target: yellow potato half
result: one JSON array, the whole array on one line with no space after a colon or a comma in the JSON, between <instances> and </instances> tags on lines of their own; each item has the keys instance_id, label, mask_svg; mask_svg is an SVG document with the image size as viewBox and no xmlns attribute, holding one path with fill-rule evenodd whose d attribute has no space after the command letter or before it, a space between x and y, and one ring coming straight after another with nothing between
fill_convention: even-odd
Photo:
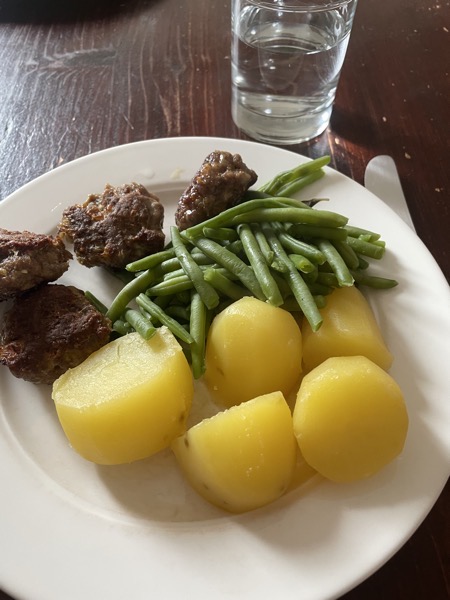
<instances>
[{"instance_id":1,"label":"yellow potato half","mask_svg":"<svg viewBox=\"0 0 450 600\"><path fill-rule=\"evenodd\" d=\"M364 356L330 358L314 369L304 377L298 393L293 415L294 432L304 459L324 477L337 482L349 482L373 475L399 455L403 449L408 429L408 415L401 390L392 377L377 365Z\"/></svg>"},{"instance_id":2,"label":"yellow potato half","mask_svg":"<svg viewBox=\"0 0 450 600\"><path fill-rule=\"evenodd\" d=\"M60 422L70 443L77 452L85 458L98 464L116 464L130 462L147 457L169 446L173 439L184 432L193 396L193 382L190 368L179 344L167 328L161 327L149 341L145 341L139 334L133 333L115 340L93 354L79 366L66 372L54 383L52 394Z\"/></svg>"},{"instance_id":3,"label":"yellow potato half","mask_svg":"<svg viewBox=\"0 0 450 600\"><path fill-rule=\"evenodd\" d=\"M288 312L252 297L245 297L231 305L215 317L208 334L205 359L206 369L204 379L207 386L214 399L228 407L274 391L281 391L286 397L297 382L301 374L302 354L302 343L300 329L294 317Z\"/></svg>"},{"instance_id":4,"label":"yellow potato half","mask_svg":"<svg viewBox=\"0 0 450 600\"><path fill-rule=\"evenodd\" d=\"M303 346L303 358L305 370L309 371L328 358L338 356L353 356L360 355L365 356L386 370L390 368L393 358L384 341L372 310L364 295L355 287L336 288L328 297L326 305L321 311L323 318L323 324L317 332L313 332L306 319L303 320L302 328Z\"/></svg>"},{"instance_id":5,"label":"yellow potato half","mask_svg":"<svg viewBox=\"0 0 450 600\"><path fill-rule=\"evenodd\" d=\"M296 443L293 431L291 412L281 392L274 392L254 399L231 408L199 423L173 442L172 448L179 464L187 479L196 491L208 501L219 507L231 512L244 512L263 506L280 497L291 483L296 462Z\"/></svg>"}]
</instances>

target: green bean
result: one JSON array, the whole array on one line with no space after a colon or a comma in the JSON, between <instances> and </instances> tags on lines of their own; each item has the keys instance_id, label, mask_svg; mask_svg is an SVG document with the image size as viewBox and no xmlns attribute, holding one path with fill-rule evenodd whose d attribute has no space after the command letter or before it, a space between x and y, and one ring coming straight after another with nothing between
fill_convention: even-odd
<instances>
[{"instance_id":1,"label":"green bean","mask_svg":"<svg viewBox=\"0 0 450 600\"><path fill-rule=\"evenodd\" d=\"M294 296L290 296L286 298L284 303L281 308L290 312L303 312L300 307L297 301ZM321 295L313 295L314 302L319 310L325 306L326 306L326 297Z\"/></svg>"},{"instance_id":2,"label":"green bean","mask_svg":"<svg viewBox=\"0 0 450 600\"><path fill-rule=\"evenodd\" d=\"M177 269L169 272L165 274L162 280L164 281L168 281L168 280L177 278L187 274L185 272L181 267ZM179 263L178 262L178 267L180 267Z\"/></svg>"},{"instance_id":3,"label":"green bean","mask_svg":"<svg viewBox=\"0 0 450 600\"><path fill-rule=\"evenodd\" d=\"M290 270L286 275L286 278L297 301L300 306L305 317L308 321L313 331L318 331L323 321L323 319L316 304L310 289L297 270L293 271Z\"/></svg>"},{"instance_id":4,"label":"green bean","mask_svg":"<svg viewBox=\"0 0 450 600\"><path fill-rule=\"evenodd\" d=\"M215 228L211 227L203 227L203 236L218 241L234 241L238 239L237 233L235 229L222 227Z\"/></svg>"},{"instance_id":5,"label":"green bean","mask_svg":"<svg viewBox=\"0 0 450 600\"><path fill-rule=\"evenodd\" d=\"M122 288L114 299L106 314L107 317L114 323L124 312L128 304L140 293L145 291L151 283L152 284L156 279L156 274L151 270L145 270Z\"/></svg>"},{"instance_id":6,"label":"green bean","mask_svg":"<svg viewBox=\"0 0 450 600\"><path fill-rule=\"evenodd\" d=\"M269 303L275 306L279 306L283 303L283 299L276 283L270 272L269 268L266 262L250 226L246 224L238 225L237 230L250 264L265 296Z\"/></svg>"},{"instance_id":7,"label":"green bean","mask_svg":"<svg viewBox=\"0 0 450 600\"><path fill-rule=\"evenodd\" d=\"M270 266L272 269L278 273L287 273L289 269L288 268L286 264L281 260L278 258L274 258Z\"/></svg>"},{"instance_id":8,"label":"green bean","mask_svg":"<svg viewBox=\"0 0 450 600\"><path fill-rule=\"evenodd\" d=\"M168 327L173 334L188 344L192 344L193 340L192 336L174 319L167 314L145 294L141 293L136 298L136 303L140 306L152 316L156 318L159 322Z\"/></svg>"},{"instance_id":9,"label":"green bean","mask_svg":"<svg viewBox=\"0 0 450 600\"><path fill-rule=\"evenodd\" d=\"M361 235L366 235L370 236L371 240L371 241L375 241L379 239L380 235L369 230L358 227L357 227L350 225L346 225L345 228L346 229L349 236L357 238Z\"/></svg>"},{"instance_id":10,"label":"green bean","mask_svg":"<svg viewBox=\"0 0 450 600\"><path fill-rule=\"evenodd\" d=\"M353 248L346 243L338 240L331 240L332 243L341 256L345 263L349 269L357 269L359 266L359 260L357 255Z\"/></svg>"},{"instance_id":11,"label":"green bean","mask_svg":"<svg viewBox=\"0 0 450 600\"><path fill-rule=\"evenodd\" d=\"M176 294L180 292L192 289L193 285L192 281L188 276L184 274L177 277L170 278L164 281L158 283L150 287L146 290L147 295L152 296L168 296Z\"/></svg>"},{"instance_id":12,"label":"green bean","mask_svg":"<svg viewBox=\"0 0 450 600\"><path fill-rule=\"evenodd\" d=\"M384 254L385 250L384 246L377 244L377 241L372 243L366 242L357 238L348 237L347 242L353 249L357 254L361 254L368 257L376 259L381 259Z\"/></svg>"},{"instance_id":13,"label":"green bean","mask_svg":"<svg viewBox=\"0 0 450 600\"><path fill-rule=\"evenodd\" d=\"M318 170L302 177L287 184L280 188L279 193L278 191L277 196L285 196L289 197L296 193L305 187L313 183L321 178L325 175L325 172L321 170Z\"/></svg>"},{"instance_id":14,"label":"green bean","mask_svg":"<svg viewBox=\"0 0 450 600\"><path fill-rule=\"evenodd\" d=\"M182 269L180 262L176 256L172 257L174 258L169 258L158 264L150 269L154 275L154 283L161 279ZM195 248L196 252L191 252L192 257L198 265L212 264L212 261L202 253Z\"/></svg>"},{"instance_id":15,"label":"green bean","mask_svg":"<svg viewBox=\"0 0 450 600\"><path fill-rule=\"evenodd\" d=\"M191 362L194 379L199 379L203 374L205 370L205 349L207 312L207 308L198 292L193 291L191 298L190 325L189 330L194 342L191 345Z\"/></svg>"},{"instance_id":16,"label":"green bean","mask_svg":"<svg viewBox=\"0 0 450 600\"><path fill-rule=\"evenodd\" d=\"M288 254L289 258L295 266L297 270L298 270L304 273L311 273L316 271L316 266L309 260L305 257L301 255L297 254Z\"/></svg>"},{"instance_id":17,"label":"green bean","mask_svg":"<svg viewBox=\"0 0 450 600\"><path fill-rule=\"evenodd\" d=\"M319 226L308 224L298 223L291 226L288 230L289 234L296 238L325 238L331 240L336 240L345 241L347 237L347 231L341 227L329 227Z\"/></svg>"},{"instance_id":18,"label":"green bean","mask_svg":"<svg viewBox=\"0 0 450 600\"><path fill-rule=\"evenodd\" d=\"M214 309L219 303L219 297L216 291L209 283L204 280L203 272L191 256L188 250L184 244L177 228L175 227L171 227L171 237L174 247L176 255L182 267L186 274L191 280L196 290L208 309Z\"/></svg>"},{"instance_id":19,"label":"green bean","mask_svg":"<svg viewBox=\"0 0 450 600\"><path fill-rule=\"evenodd\" d=\"M317 247L302 241L296 239L287 233L279 231L277 234L280 241L284 248L293 253L300 254L315 264L320 265L325 263L326 259L324 255Z\"/></svg>"},{"instance_id":20,"label":"green bean","mask_svg":"<svg viewBox=\"0 0 450 600\"><path fill-rule=\"evenodd\" d=\"M243 247L242 243L240 239L236 239L238 240L231 242L225 246L229 251L239 256L244 254Z\"/></svg>"},{"instance_id":21,"label":"green bean","mask_svg":"<svg viewBox=\"0 0 450 600\"><path fill-rule=\"evenodd\" d=\"M372 242L372 236L368 234L361 234L356 238L362 241L368 242Z\"/></svg>"},{"instance_id":22,"label":"green bean","mask_svg":"<svg viewBox=\"0 0 450 600\"><path fill-rule=\"evenodd\" d=\"M175 252L173 248L169 248L161 251L157 253L152 254L141 259L131 262L126 265L126 270L133 272L137 272L150 269L158 265L164 261L171 258L175 257Z\"/></svg>"},{"instance_id":23,"label":"green bean","mask_svg":"<svg viewBox=\"0 0 450 600\"><path fill-rule=\"evenodd\" d=\"M154 272L158 272L162 276L165 274L181 269L180 263L177 257L175 257L167 259L163 261L157 266L152 268Z\"/></svg>"},{"instance_id":24,"label":"green bean","mask_svg":"<svg viewBox=\"0 0 450 600\"><path fill-rule=\"evenodd\" d=\"M189 277L181 267L175 271L168 272L157 282L159 283L172 279L184 276ZM218 265L211 260L210 260L208 264L202 265L198 265L203 274L206 269L211 267L218 268Z\"/></svg>"},{"instance_id":25,"label":"green bean","mask_svg":"<svg viewBox=\"0 0 450 600\"><path fill-rule=\"evenodd\" d=\"M133 329L141 335L145 340L149 340L156 332L156 329L150 320L148 319L138 311L130 308L125 310L124 315L125 319Z\"/></svg>"},{"instance_id":26,"label":"green bean","mask_svg":"<svg viewBox=\"0 0 450 600\"><path fill-rule=\"evenodd\" d=\"M204 264L201 262L209 258L207 257L198 248L194 247L191 250L191 254L194 259L199 264Z\"/></svg>"},{"instance_id":27,"label":"green bean","mask_svg":"<svg viewBox=\"0 0 450 600\"><path fill-rule=\"evenodd\" d=\"M273 194L268 194L259 190L250 189L245 192L241 200L241 203L251 200L272 198L276 197L280 199L288 197L292 199L293 194L300 190L302 188L316 180L316 177L309 179L309 176L305 176L293 181L292 184L287 184L285 188L283 188L283 193ZM299 206L306 208L310 208L320 202L329 201L329 198L314 198L302 201L295 199ZM317 179L321 178L324 174L323 170L317 175Z\"/></svg>"},{"instance_id":28,"label":"green bean","mask_svg":"<svg viewBox=\"0 0 450 600\"><path fill-rule=\"evenodd\" d=\"M267 264L270 266L274 259L274 254L269 245L266 238L261 230L260 226L257 224L252 224L252 230L254 234L256 240L265 259Z\"/></svg>"},{"instance_id":29,"label":"green bean","mask_svg":"<svg viewBox=\"0 0 450 600\"><path fill-rule=\"evenodd\" d=\"M284 273L273 272L274 279L275 279L283 297L285 299L292 295L292 291L290 286L286 279L284 274L288 272L288 268L286 267Z\"/></svg>"},{"instance_id":30,"label":"green bean","mask_svg":"<svg viewBox=\"0 0 450 600\"><path fill-rule=\"evenodd\" d=\"M278 259L286 264L288 271L284 276L305 316L310 324L313 331L317 331L320 327L322 323L322 317L316 305L313 297L307 285L292 262L288 257L282 245L278 239L274 231L269 223L261 223L262 230L266 236L269 244Z\"/></svg>"},{"instance_id":31,"label":"green bean","mask_svg":"<svg viewBox=\"0 0 450 600\"><path fill-rule=\"evenodd\" d=\"M370 263L361 256L360 255L356 255L358 256L358 269L361 270L365 270L369 268L370 264Z\"/></svg>"},{"instance_id":32,"label":"green bean","mask_svg":"<svg viewBox=\"0 0 450 600\"><path fill-rule=\"evenodd\" d=\"M127 322L122 319L119 319L115 320L112 326L113 330L119 334L120 336L124 336L132 332L133 330L132 326Z\"/></svg>"},{"instance_id":33,"label":"green bean","mask_svg":"<svg viewBox=\"0 0 450 600\"><path fill-rule=\"evenodd\" d=\"M190 318L189 311L186 307L178 304L169 304L165 309L166 314L178 320L182 320L188 322Z\"/></svg>"},{"instance_id":34,"label":"green bean","mask_svg":"<svg viewBox=\"0 0 450 600\"><path fill-rule=\"evenodd\" d=\"M360 271L351 271L356 283L359 285L363 285L374 288L379 289L389 289L394 287L398 285L398 282L395 280L376 276L372 276Z\"/></svg>"},{"instance_id":35,"label":"green bean","mask_svg":"<svg viewBox=\"0 0 450 600\"><path fill-rule=\"evenodd\" d=\"M321 169L324 166L330 162L330 156L325 156L302 164L294 168L277 174L276 176L259 188L259 191L274 195L280 195L280 191L283 187L292 182Z\"/></svg>"},{"instance_id":36,"label":"green bean","mask_svg":"<svg viewBox=\"0 0 450 600\"><path fill-rule=\"evenodd\" d=\"M198 237L202 236L203 228L208 227L216 228L221 227L227 227L235 216L256 209L273 207L278 208L284 204L290 206L299 207L299 202L295 200L287 198L276 198L272 197L253 200L236 205L203 222L193 226L181 232L182 237L188 240L192 240Z\"/></svg>"},{"instance_id":37,"label":"green bean","mask_svg":"<svg viewBox=\"0 0 450 600\"><path fill-rule=\"evenodd\" d=\"M205 271L204 275L211 270L220 274L224 276L231 281L238 281L239 279L236 275L224 267L214 266L215 267L206 268Z\"/></svg>"},{"instance_id":38,"label":"green bean","mask_svg":"<svg viewBox=\"0 0 450 600\"><path fill-rule=\"evenodd\" d=\"M180 262L177 257L173 257L175 258L168 259L162 262L161 264L154 268L154 270L163 274L172 272L181 268ZM211 259L199 251L197 252L192 251L191 255L195 262L199 265L204 265L212 263Z\"/></svg>"},{"instance_id":39,"label":"green bean","mask_svg":"<svg viewBox=\"0 0 450 600\"><path fill-rule=\"evenodd\" d=\"M336 275L332 272L329 273L325 272L318 272L316 283L324 285L330 287L340 287Z\"/></svg>"},{"instance_id":40,"label":"green bean","mask_svg":"<svg viewBox=\"0 0 450 600\"><path fill-rule=\"evenodd\" d=\"M107 308L99 299L90 292L85 290L84 294L85 296L94 307L99 312L104 315L106 315L108 309Z\"/></svg>"},{"instance_id":41,"label":"green bean","mask_svg":"<svg viewBox=\"0 0 450 600\"><path fill-rule=\"evenodd\" d=\"M303 279L304 279L307 284L313 283L317 281L319 271L317 265L314 265L314 270L307 272L301 271ZM292 256L299 256L297 255L289 255Z\"/></svg>"},{"instance_id":42,"label":"green bean","mask_svg":"<svg viewBox=\"0 0 450 600\"><path fill-rule=\"evenodd\" d=\"M330 227L341 227L347 223L347 217L334 212L307 208L285 207L280 208L262 208L249 211L236 215L226 222L226 226L237 225L242 223L269 222L308 223L314 225L320 225Z\"/></svg>"},{"instance_id":43,"label":"green bean","mask_svg":"<svg viewBox=\"0 0 450 600\"><path fill-rule=\"evenodd\" d=\"M248 290L235 283L217 269L210 268L205 270L204 275L205 279L220 293L235 301L243 297L248 295Z\"/></svg>"},{"instance_id":44,"label":"green bean","mask_svg":"<svg viewBox=\"0 0 450 600\"><path fill-rule=\"evenodd\" d=\"M317 243L319 248L325 256L331 268L335 274L339 283L339 286L349 286L353 285L354 280L345 262L339 253L329 240L319 239Z\"/></svg>"},{"instance_id":45,"label":"green bean","mask_svg":"<svg viewBox=\"0 0 450 600\"><path fill-rule=\"evenodd\" d=\"M225 248L216 243L215 241L204 238L199 238L195 240L196 246L222 266L236 275L243 284L246 287L251 291L253 295L263 301L265 301L265 296L255 275L251 268L247 265L237 256Z\"/></svg>"}]
</instances>

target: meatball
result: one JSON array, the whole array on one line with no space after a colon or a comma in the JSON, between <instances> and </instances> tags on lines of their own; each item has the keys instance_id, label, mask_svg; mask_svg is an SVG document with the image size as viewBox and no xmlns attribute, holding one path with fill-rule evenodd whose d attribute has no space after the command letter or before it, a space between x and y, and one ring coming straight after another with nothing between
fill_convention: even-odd
<instances>
[{"instance_id":1,"label":"meatball","mask_svg":"<svg viewBox=\"0 0 450 600\"><path fill-rule=\"evenodd\" d=\"M78 365L91 354L109 341L111 330L111 322L93 307L82 291L75 287L56 284L43 284L16 298L10 309L6 312L0 333L0 363L6 365L14 376L35 383L51 384L68 369Z\"/></svg>"},{"instance_id":2,"label":"meatball","mask_svg":"<svg viewBox=\"0 0 450 600\"><path fill-rule=\"evenodd\" d=\"M56 281L68 268L71 253L67 251L62 240L48 235L34 233L27 231L10 231L0 228L0 301L13 297L44 282Z\"/></svg>"},{"instance_id":3,"label":"meatball","mask_svg":"<svg viewBox=\"0 0 450 600\"><path fill-rule=\"evenodd\" d=\"M73 243L75 255L80 263L88 267L99 266L114 268L123 268L128 263L163 249L165 237L162 229L164 216L164 208L157 197L149 192L143 185L132 183L114 187L108 184L101 195L91 194L84 203L68 207L64 212L59 227L59 235L65 236Z\"/></svg>"},{"instance_id":4,"label":"meatball","mask_svg":"<svg viewBox=\"0 0 450 600\"><path fill-rule=\"evenodd\" d=\"M175 216L175 222L179 229L183 230L206 220L218 214L224 210L238 204L244 194L257 180L257 176L255 172L247 167L243 162L240 155L222 151L215 151L208 155L187 189L183 193L179 201Z\"/></svg>"}]
</instances>

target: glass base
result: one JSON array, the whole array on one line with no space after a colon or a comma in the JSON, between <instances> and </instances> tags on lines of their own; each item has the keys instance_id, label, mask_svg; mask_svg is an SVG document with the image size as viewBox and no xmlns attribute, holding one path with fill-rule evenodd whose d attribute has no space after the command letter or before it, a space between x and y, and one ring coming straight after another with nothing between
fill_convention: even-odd
<instances>
[{"instance_id":1,"label":"glass base","mask_svg":"<svg viewBox=\"0 0 450 600\"><path fill-rule=\"evenodd\" d=\"M234 90L232 101L232 118L238 128L255 140L275 145L292 145L306 142L323 133L328 126L333 106L327 106L324 110L307 112L298 110L298 105L290 100L278 100L276 104L269 104L264 96L259 96L259 103L253 102L251 108L248 104L248 95L241 94L238 90Z\"/></svg>"}]
</instances>

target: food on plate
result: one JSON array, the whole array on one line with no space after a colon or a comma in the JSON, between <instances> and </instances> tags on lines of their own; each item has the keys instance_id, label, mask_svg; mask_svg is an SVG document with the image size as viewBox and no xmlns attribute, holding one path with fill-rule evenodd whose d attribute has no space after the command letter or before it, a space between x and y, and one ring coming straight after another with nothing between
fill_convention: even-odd
<instances>
[{"instance_id":1,"label":"food on plate","mask_svg":"<svg viewBox=\"0 0 450 600\"><path fill-rule=\"evenodd\" d=\"M14 376L35 383L50 384L68 369L76 366L109 341L111 330L111 322L92 306L82 291L74 287L55 284L42 284L16 298L7 312L0 327L0 363L7 366Z\"/></svg>"},{"instance_id":2,"label":"food on plate","mask_svg":"<svg viewBox=\"0 0 450 600\"><path fill-rule=\"evenodd\" d=\"M273 178L263 184L258 190L270 196L276 196L285 198L291 196L305 187L322 178L325 174L323 167L329 165L331 158L328 154L310 161L308 161L288 170L277 173ZM316 198L308 201L306 201L310 207L321 200Z\"/></svg>"},{"instance_id":3,"label":"food on plate","mask_svg":"<svg viewBox=\"0 0 450 600\"><path fill-rule=\"evenodd\" d=\"M207 219L238 203L246 192L257 180L257 176L255 172L247 167L239 154L234 154L224 151L213 151L207 156L188 187L180 197L175 215L175 222L179 229L183 230Z\"/></svg>"},{"instance_id":4,"label":"food on plate","mask_svg":"<svg viewBox=\"0 0 450 600\"><path fill-rule=\"evenodd\" d=\"M237 301L226 308L214 318L207 335L204 380L212 396L221 404L229 407L270 392L280 391L287 396L301 376L302 350L302 342L300 329L292 314L282 309L248 296Z\"/></svg>"},{"instance_id":5,"label":"food on plate","mask_svg":"<svg viewBox=\"0 0 450 600\"><path fill-rule=\"evenodd\" d=\"M14 297L45 282L56 281L69 268L69 261L72 256L61 240L52 236L25 231L10 231L0 227L0 301Z\"/></svg>"},{"instance_id":6,"label":"food on plate","mask_svg":"<svg viewBox=\"0 0 450 600\"><path fill-rule=\"evenodd\" d=\"M149 192L144 186L136 183L131 183L115 187L107 184L102 194L91 194L83 204L73 205L65 209L58 230L60 236L65 237L73 243L75 255L80 263L88 267L101 266L111 268L123 268L128 263L149 254L160 251L164 245L165 236L162 229L164 217L164 208L157 197Z\"/></svg>"},{"instance_id":7,"label":"food on plate","mask_svg":"<svg viewBox=\"0 0 450 600\"><path fill-rule=\"evenodd\" d=\"M173 240L163 250L127 264L125 276L131 278L114 299L106 312L113 322L124 320L127 309L135 300L144 311L143 300L151 307L158 305L158 321L167 325L176 336L196 350L192 356L195 378L199 378L205 369L200 353L205 344L197 335L186 341L186 333L190 334L191 316L201 313L192 303L200 297L207 319L194 320L197 334L208 327L198 327L199 321L208 322L227 305L245 296L252 296L293 313L303 313L313 331L319 330L322 324L322 310L332 289L357 285L385 289L397 285L396 280L370 275L370 259L380 260L386 251L385 244L378 234L349 224L346 216L331 211L312 208L319 200L304 202L287 197L325 174L324 168L330 157L322 157L279 174L258 190L249 189L238 203L209 218L180 231L181 227L171 229ZM197 192L202 197L203 190L198 187Z\"/></svg>"},{"instance_id":8,"label":"food on plate","mask_svg":"<svg viewBox=\"0 0 450 600\"><path fill-rule=\"evenodd\" d=\"M132 333L111 342L90 356L77 367L66 372L53 385L52 395L61 425L72 447L84 458L93 462L107 465L127 463L148 457L169 446L173 439L184 432L193 396L193 381L189 366L179 344L167 328L161 326L150 340L146 341L138 333Z\"/></svg>"},{"instance_id":9,"label":"food on plate","mask_svg":"<svg viewBox=\"0 0 450 600\"><path fill-rule=\"evenodd\" d=\"M391 376L364 356L331 357L315 368L303 378L297 397L293 414L293 426L300 450L305 460L324 477L336 482L349 482L368 477L376 473L401 453L406 439L408 428L408 414L401 389Z\"/></svg>"},{"instance_id":10,"label":"food on plate","mask_svg":"<svg viewBox=\"0 0 450 600\"><path fill-rule=\"evenodd\" d=\"M230 512L244 512L263 506L281 497L291 483L296 462L296 445L293 429L291 412L281 392L274 392L248 401L200 422L174 441L172 448L183 473L196 491L208 501Z\"/></svg>"},{"instance_id":11,"label":"food on plate","mask_svg":"<svg viewBox=\"0 0 450 600\"><path fill-rule=\"evenodd\" d=\"M370 305L360 290L353 286L335 289L327 298L326 304L321 311L323 322L319 330L314 332L307 320L303 320L302 326L303 348L303 361L306 372L311 370L328 358L336 356L349 356L362 355L367 357L387 371L392 364L393 358L386 345Z\"/></svg>"},{"instance_id":12,"label":"food on plate","mask_svg":"<svg viewBox=\"0 0 450 600\"><path fill-rule=\"evenodd\" d=\"M386 371L393 362L369 304L356 286L388 288L398 285L395 280L370 275L370 260L383 258L386 246L378 234L352 225L340 213L314 208L319 199L303 202L289 196L324 175L327 156L278 174L258 190L250 189L258 177L237 155L218 150L208 155L178 203L170 243L164 247L163 206L142 184L107 185L101 194L91 194L84 204L69 206L62 215L57 240L48 237L51 248L37 258L34 274L18 272L22 265L35 262L26 249L39 246L35 234L0 231L0 239L15 235L26 250L4 259L20 293L30 285L7 312L0 333L0 360L14 375L35 382L53 384L52 395L60 422L71 446L87 460L106 466L141 460L171 446L184 474L201 496L229 512L243 512L263 506L318 474L336 481L351 481L373 475L402 451L408 428L408 418L401 391ZM39 284L42 273L57 277L65 271L70 254L63 246L64 237L73 242L76 257L85 267L104 266L126 282L108 308L91 293L67 286ZM204 406L196 405L197 424L186 431L194 395L194 379L202 379L212 401L205 412L225 410L199 422ZM0 301L17 293L9 280L0 283ZM293 415L285 399L298 391ZM302 381L302 364L309 372Z\"/></svg>"}]
</instances>

